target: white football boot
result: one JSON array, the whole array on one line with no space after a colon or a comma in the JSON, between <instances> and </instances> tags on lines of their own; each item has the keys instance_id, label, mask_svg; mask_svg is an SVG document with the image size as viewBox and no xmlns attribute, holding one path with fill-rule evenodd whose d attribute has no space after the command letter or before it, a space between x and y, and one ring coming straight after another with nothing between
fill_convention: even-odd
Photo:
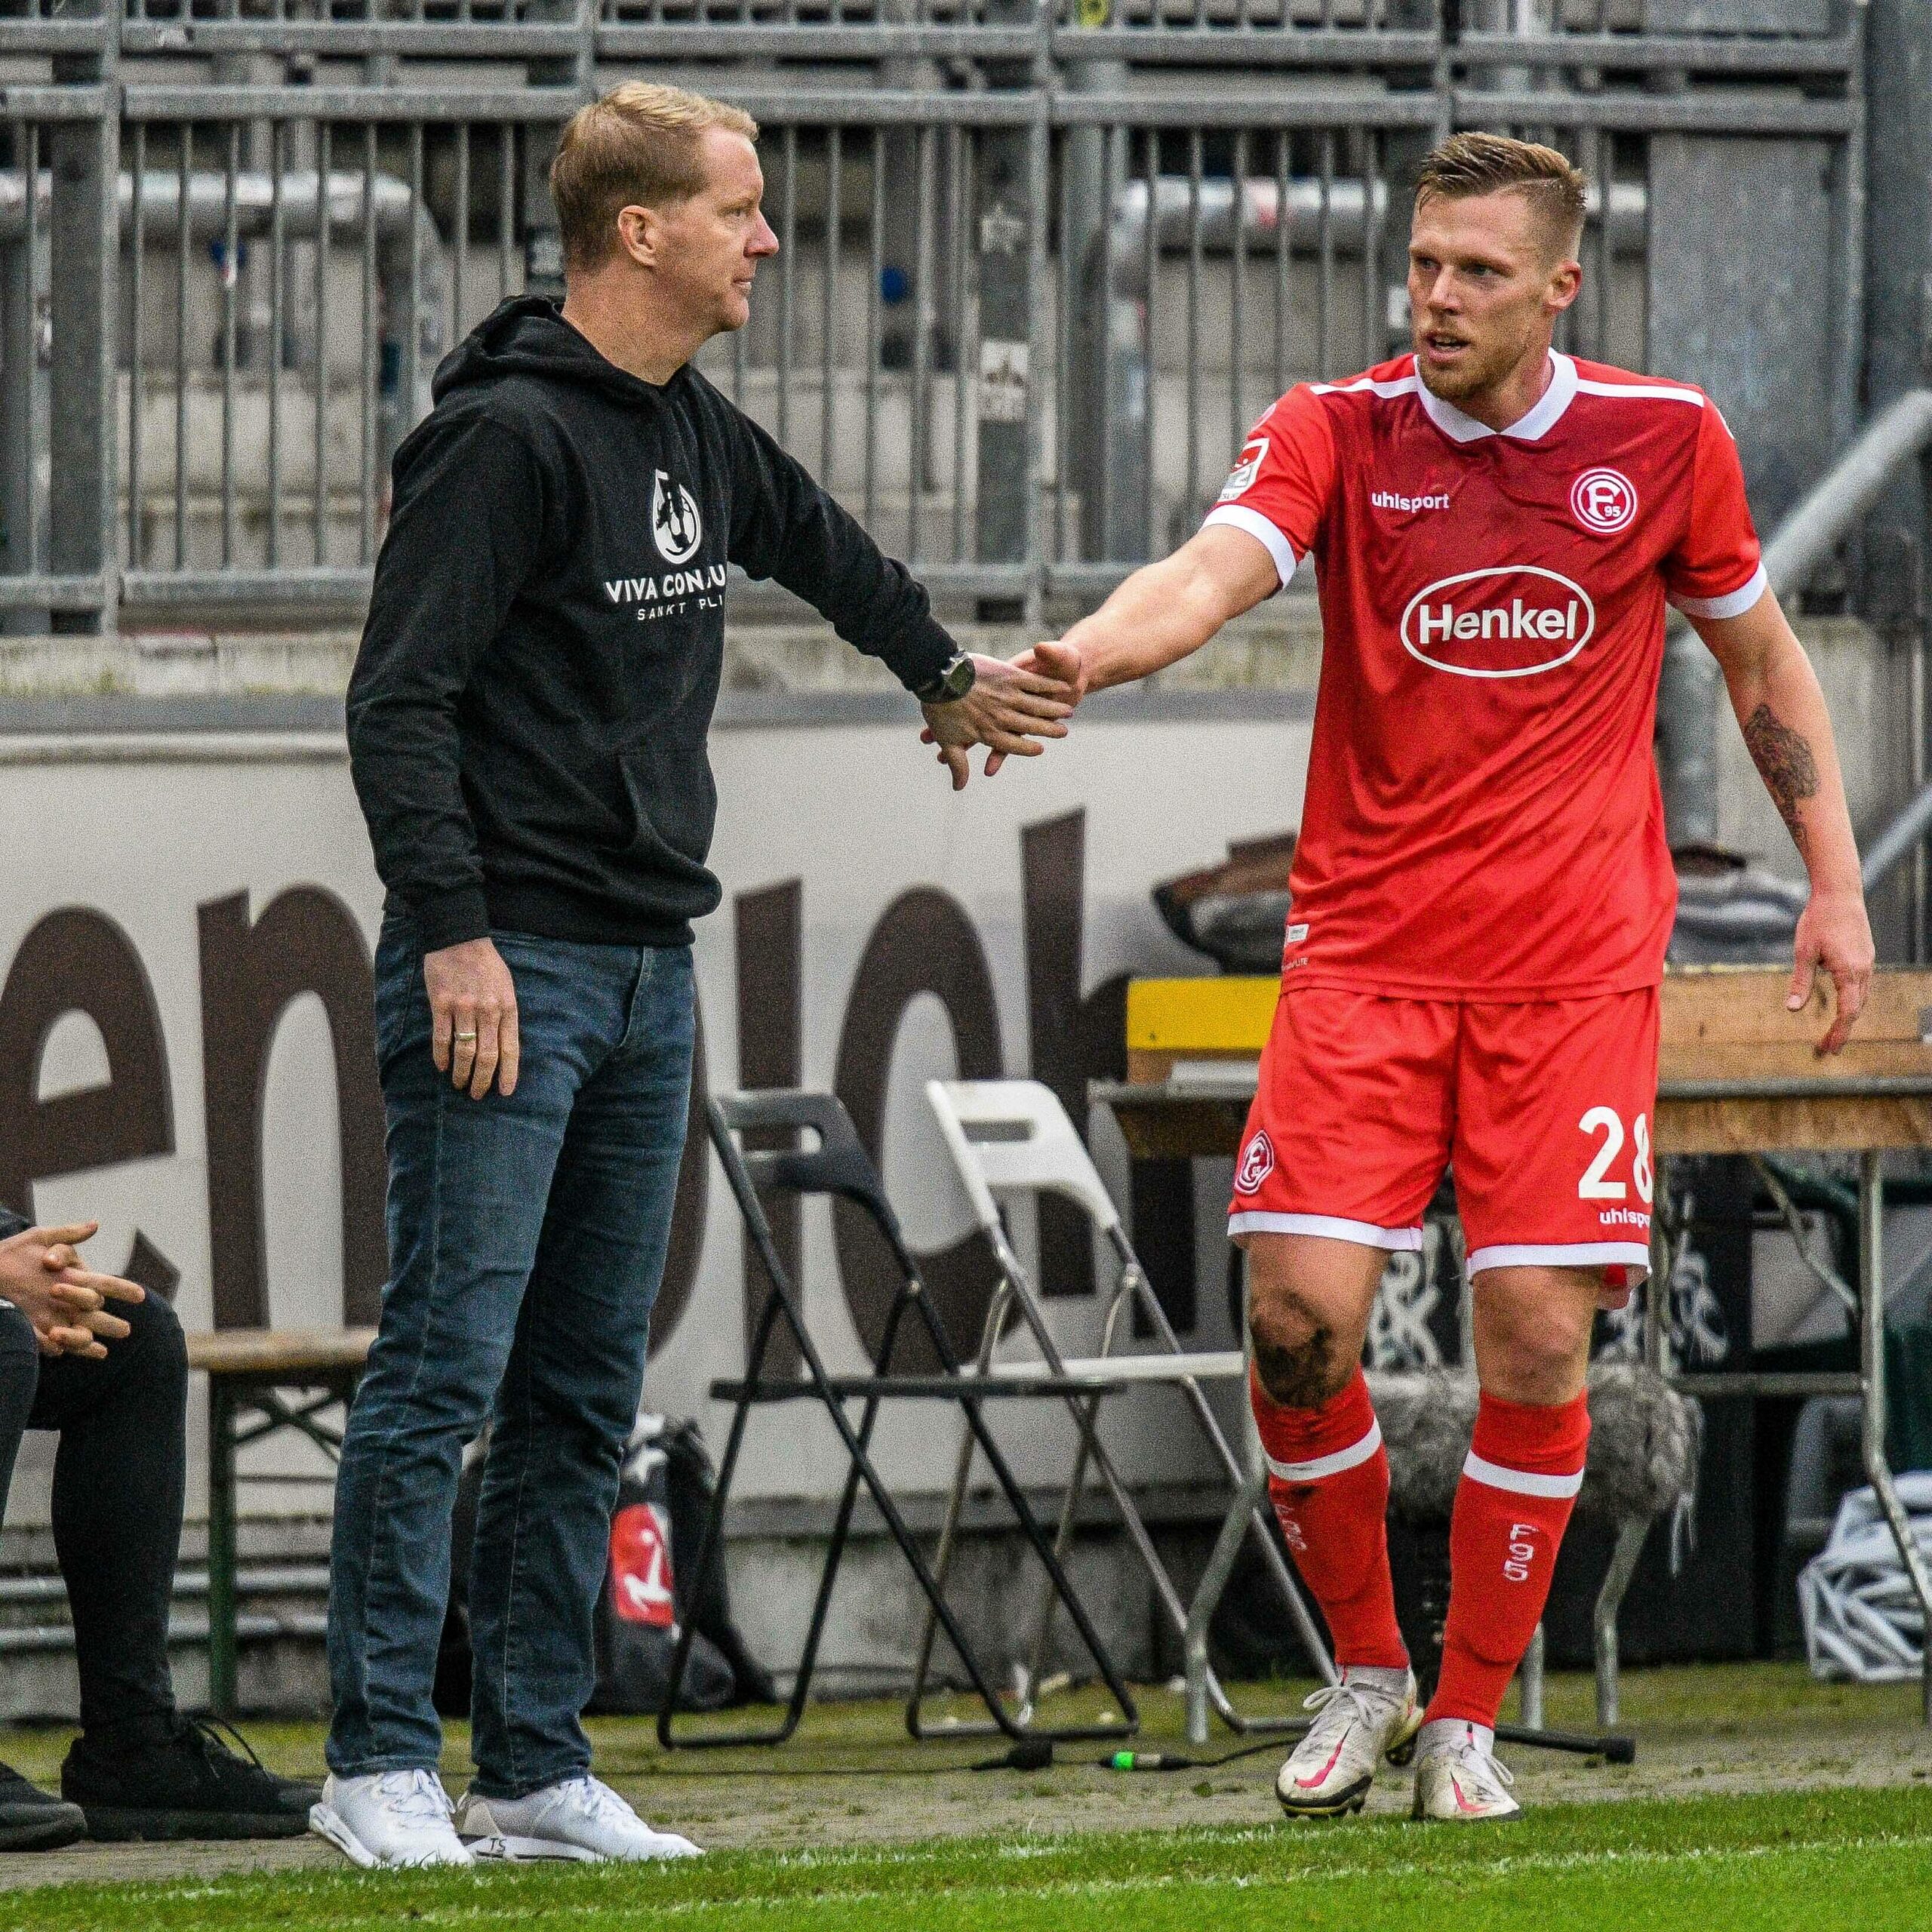
<instances>
[{"instance_id":1,"label":"white football boot","mask_svg":"<svg viewBox=\"0 0 1932 1932\"><path fill-rule=\"evenodd\" d=\"M414 1769L345 1777L330 1775L325 1782L321 1798L309 1810L309 1829L338 1848L355 1864L365 1869L470 1865L475 1861L452 1826L450 1801L437 1774L428 1770Z\"/></svg>"},{"instance_id":2,"label":"white football boot","mask_svg":"<svg viewBox=\"0 0 1932 1932\"><path fill-rule=\"evenodd\" d=\"M1335 1817L1361 1810L1380 1760L1401 1751L1420 1724L1414 1678L1409 1669L1346 1668L1341 1684L1322 1687L1306 1700L1305 1708L1319 1712L1309 1730L1282 1767L1276 1780L1277 1796L1290 1817Z\"/></svg>"},{"instance_id":3,"label":"white football boot","mask_svg":"<svg viewBox=\"0 0 1932 1932\"><path fill-rule=\"evenodd\" d=\"M1469 1821L1500 1820L1521 1816L1521 1807L1509 1793L1514 1777L1494 1756L1494 1731L1465 1720L1435 1721L1425 1727L1417 1744L1412 1816L1417 1820Z\"/></svg>"},{"instance_id":4,"label":"white football boot","mask_svg":"<svg viewBox=\"0 0 1932 1932\"><path fill-rule=\"evenodd\" d=\"M701 1849L681 1835L653 1830L617 1792L586 1773L512 1799L488 1798L466 1791L457 1805L455 1828L478 1857L519 1860L557 1859L586 1862L643 1862L699 1857Z\"/></svg>"}]
</instances>

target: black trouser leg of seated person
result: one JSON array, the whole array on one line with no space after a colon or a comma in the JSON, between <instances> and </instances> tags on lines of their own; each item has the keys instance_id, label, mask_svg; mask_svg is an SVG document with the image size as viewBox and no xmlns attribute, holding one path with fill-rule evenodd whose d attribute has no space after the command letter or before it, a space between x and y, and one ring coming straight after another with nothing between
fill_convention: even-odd
<instances>
[{"instance_id":1,"label":"black trouser leg of seated person","mask_svg":"<svg viewBox=\"0 0 1932 1932\"><path fill-rule=\"evenodd\" d=\"M0 1303L0 1505L10 1486L17 1451L35 1401L40 1359L32 1330L26 1317L11 1303ZM78 1807L40 1790L10 1767L0 1764L0 1852L51 1850L72 1843L85 1835L86 1820Z\"/></svg>"},{"instance_id":2,"label":"black trouser leg of seated person","mask_svg":"<svg viewBox=\"0 0 1932 1932\"><path fill-rule=\"evenodd\" d=\"M75 1624L82 1729L62 1769L62 1795L81 1806L94 1839L250 1838L299 1835L317 1789L280 1778L229 1749L206 1724L183 1717L174 1706L166 1636L183 1506L187 1364L182 1332L172 1308L152 1294L140 1304L116 1306L131 1329L100 1361L68 1357L43 1361L29 1426L59 1432L53 1494L54 1536Z\"/></svg>"}]
</instances>

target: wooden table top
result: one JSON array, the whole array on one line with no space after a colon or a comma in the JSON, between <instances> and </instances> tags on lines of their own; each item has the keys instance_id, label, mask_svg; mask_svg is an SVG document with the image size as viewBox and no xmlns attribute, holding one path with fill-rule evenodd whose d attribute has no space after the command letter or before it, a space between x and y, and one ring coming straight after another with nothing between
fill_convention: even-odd
<instances>
[{"instance_id":1,"label":"wooden table top","mask_svg":"<svg viewBox=\"0 0 1932 1932\"><path fill-rule=\"evenodd\" d=\"M1663 984L1658 1102L1653 1142L1660 1153L1883 1149L1932 1145L1932 970L1881 968L1852 1040L1841 1054L1823 1060L1814 1051L1831 1014L1830 995L1822 983L1804 1011L1792 1014L1783 1006L1789 975L1779 968L1712 967L1671 971ZM1128 1081L1095 1088L1094 1097L1115 1108L1132 1152L1148 1158L1234 1152L1279 986L1274 979L1232 977L1134 982L1128 995Z\"/></svg>"},{"instance_id":2,"label":"wooden table top","mask_svg":"<svg viewBox=\"0 0 1932 1932\"><path fill-rule=\"evenodd\" d=\"M186 1337L189 1367L215 1376L297 1377L304 1373L345 1371L363 1367L377 1331L371 1327L337 1331L226 1330L189 1333Z\"/></svg>"}]
</instances>

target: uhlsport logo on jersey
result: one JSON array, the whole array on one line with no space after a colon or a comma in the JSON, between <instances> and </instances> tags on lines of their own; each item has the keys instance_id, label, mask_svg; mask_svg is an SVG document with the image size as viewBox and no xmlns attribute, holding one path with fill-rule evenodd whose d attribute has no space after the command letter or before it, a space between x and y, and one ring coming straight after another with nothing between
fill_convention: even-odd
<instances>
[{"instance_id":1,"label":"uhlsport logo on jersey","mask_svg":"<svg viewBox=\"0 0 1932 1932\"><path fill-rule=\"evenodd\" d=\"M1614 534L1629 525L1638 507L1635 488L1626 475L1614 469L1600 467L1585 471L1577 478L1571 493L1571 507L1577 521L1586 528L1599 534Z\"/></svg>"},{"instance_id":2,"label":"uhlsport logo on jersey","mask_svg":"<svg viewBox=\"0 0 1932 1932\"><path fill-rule=\"evenodd\" d=\"M1416 594L1402 612L1401 641L1411 655L1432 668L1461 676L1495 678L1525 676L1554 669L1576 657L1594 634L1593 602L1580 585L1558 573L1540 567L1515 565L1478 570L1439 580Z\"/></svg>"},{"instance_id":3,"label":"uhlsport logo on jersey","mask_svg":"<svg viewBox=\"0 0 1932 1932\"><path fill-rule=\"evenodd\" d=\"M1265 436L1251 438L1244 446L1237 462L1220 493L1218 501L1223 504L1235 500L1246 492L1254 484L1269 446L1269 439Z\"/></svg>"},{"instance_id":4,"label":"uhlsport logo on jersey","mask_svg":"<svg viewBox=\"0 0 1932 1932\"><path fill-rule=\"evenodd\" d=\"M657 546L667 565L683 564L696 552L702 540L702 524L699 510L688 488L674 482L666 472L656 471L652 506L652 530Z\"/></svg>"},{"instance_id":5,"label":"uhlsport logo on jersey","mask_svg":"<svg viewBox=\"0 0 1932 1932\"><path fill-rule=\"evenodd\" d=\"M1251 1195L1257 1192L1273 1170L1275 1156L1267 1132L1258 1130L1248 1142L1241 1155L1235 1183L1235 1192Z\"/></svg>"}]
</instances>

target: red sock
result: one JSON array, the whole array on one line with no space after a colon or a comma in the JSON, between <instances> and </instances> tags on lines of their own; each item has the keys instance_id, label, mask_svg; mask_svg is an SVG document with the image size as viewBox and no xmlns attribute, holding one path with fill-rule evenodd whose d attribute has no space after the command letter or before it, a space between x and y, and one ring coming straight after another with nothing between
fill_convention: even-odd
<instances>
[{"instance_id":1,"label":"red sock","mask_svg":"<svg viewBox=\"0 0 1932 1932\"><path fill-rule=\"evenodd\" d=\"M1408 1663L1407 1651L1396 1620L1387 1548L1386 1516L1390 1478L1380 1430L1364 1378L1358 1368L1346 1389L1318 1408L1290 1408L1275 1403L1251 1371L1251 1400L1269 1469L1269 1497L1300 1575L1318 1603L1329 1627L1337 1664L1401 1669Z\"/></svg>"},{"instance_id":2,"label":"red sock","mask_svg":"<svg viewBox=\"0 0 1932 1932\"><path fill-rule=\"evenodd\" d=\"M1532 1406L1501 1401L1485 1393L1481 1396L1472 1446L1457 1493L1451 1533L1451 1586L1440 1678L1426 1718L1462 1718L1494 1727L1510 1680L1529 1646L1546 1604L1556 1557L1582 1478L1590 1428L1586 1396L1555 1406Z\"/></svg>"}]
</instances>

